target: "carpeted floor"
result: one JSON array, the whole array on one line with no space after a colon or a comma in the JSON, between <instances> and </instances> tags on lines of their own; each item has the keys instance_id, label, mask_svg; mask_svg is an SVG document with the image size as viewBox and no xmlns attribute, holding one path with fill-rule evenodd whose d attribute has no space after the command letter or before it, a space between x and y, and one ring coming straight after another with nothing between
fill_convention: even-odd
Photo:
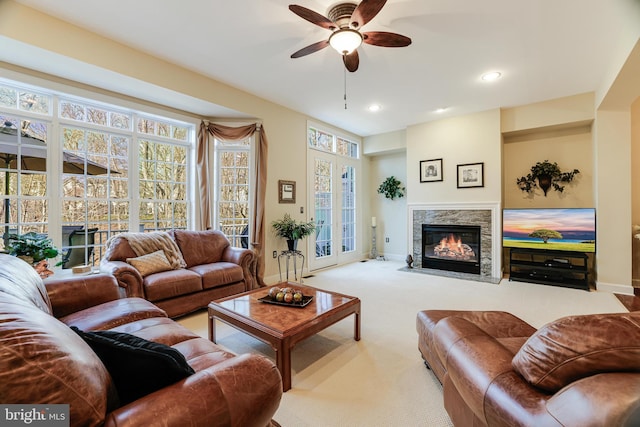
<instances>
[{"instance_id":1,"label":"carpeted floor","mask_svg":"<svg viewBox=\"0 0 640 427\"><path fill-rule=\"evenodd\" d=\"M386 261L369 261L318 272L303 281L308 285L356 296L362 300L362 338L360 342L353 341L353 315L297 345L292 354L292 389L284 394L280 407L274 418L282 427L431 426L436 427L452 425L443 406L441 386L425 367L418 351L415 321L417 312L426 309L508 310L536 327L565 315L604 312L625 312L625 308L613 294L504 281L499 284L476 282L400 271L405 263ZM218 343L236 353L257 352L273 358L274 354L270 347L218 321ZM185 326L207 337L206 311L179 319Z\"/></svg>"}]
</instances>

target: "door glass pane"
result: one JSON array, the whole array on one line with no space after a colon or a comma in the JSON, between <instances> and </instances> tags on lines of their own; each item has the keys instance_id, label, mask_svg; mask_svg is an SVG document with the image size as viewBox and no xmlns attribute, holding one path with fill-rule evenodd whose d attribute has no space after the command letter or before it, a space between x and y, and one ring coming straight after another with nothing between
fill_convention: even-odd
<instances>
[{"instance_id":1,"label":"door glass pane","mask_svg":"<svg viewBox=\"0 0 640 427\"><path fill-rule=\"evenodd\" d=\"M355 188L355 168L350 166L343 166L341 175L342 183L342 252L350 252L355 250L355 218L356 213Z\"/></svg>"},{"instance_id":2,"label":"door glass pane","mask_svg":"<svg viewBox=\"0 0 640 427\"><path fill-rule=\"evenodd\" d=\"M315 210L316 232L316 258L318 258L332 255L332 235L331 237L332 221L332 162L323 160L315 159L315 172L314 176L315 188Z\"/></svg>"}]
</instances>

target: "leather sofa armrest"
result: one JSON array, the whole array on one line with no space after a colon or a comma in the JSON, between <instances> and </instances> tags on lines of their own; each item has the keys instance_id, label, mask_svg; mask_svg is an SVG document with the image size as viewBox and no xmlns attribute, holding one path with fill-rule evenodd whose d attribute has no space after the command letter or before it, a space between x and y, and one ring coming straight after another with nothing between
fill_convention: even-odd
<instances>
[{"instance_id":1,"label":"leather sofa armrest","mask_svg":"<svg viewBox=\"0 0 640 427\"><path fill-rule=\"evenodd\" d=\"M249 249L227 246L223 252L221 260L227 262L234 263L242 267L246 286L245 292L251 290L257 287L257 282L255 276L255 260L256 256L254 252Z\"/></svg>"},{"instance_id":2,"label":"leather sofa armrest","mask_svg":"<svg viewBox=\"0 0 640 427\"><path fill-rule=\"evenodd\" d=\"M126 426L147 426L156 424L160 418L164 425L257 427L263 427L269 424L280 403L282 392L282 383L280 373L272 362L262 355L244 354L226 360L215 365L197 372L189 377L170 386L135 401L108 414L104 427Z\"/></svg>"},{"instance_id":3,"label":"leather sofa armrest","mask_svg":"<svg viewBox=\"0 0 640 427\"><path fill-rule=\"evenodd\" d=\"M103 258L100 264L100 271L112 275L116 278L118 285L125 290L126 296L131 297L136 297L145 298L143 284L143 278L137 269L123 261L109 261Z\"/></svg>"},{"instance_id":4,"label":"leather sofa armrest","mask_svg":"<svg viewBox=\"0 0 640 427\"><path fill-rule=\"evenodd\" d=\"M563 426L640 426L640 373L624 372L615 373L605 373L587 377L572 383L565 387L548 400L546 407L548 412Z\"/></svg>"},{"instance_id":5,"label":"leather sofa armrest","mask_svg":"<svg viewBox=\"0 0 640 427\"><path fill-rule=\"evenodd\" d=\"M119 288L116 280L113 276L105 274L61 278L52 277L46 280L45 284L52 307L54 316L58 318L110 301L115 300L120 298Z\"/></svg>"},{"instance_id":6,"label":"leather sofa armrest","mask_svg":"<svg viewBox=\"0 0 640 427\"><path fill-rule=\"evenodd\" d=\"M434 329L434 343L439 357L446 369L448 378L455 386L464 402L479 419L483 420L485 411L484 405L487 391L499 377L513 371L511 364L513 353L500 344L496 339L466 319L455 317L448 317L438 322Z\"/></svg>"}]
</instances>

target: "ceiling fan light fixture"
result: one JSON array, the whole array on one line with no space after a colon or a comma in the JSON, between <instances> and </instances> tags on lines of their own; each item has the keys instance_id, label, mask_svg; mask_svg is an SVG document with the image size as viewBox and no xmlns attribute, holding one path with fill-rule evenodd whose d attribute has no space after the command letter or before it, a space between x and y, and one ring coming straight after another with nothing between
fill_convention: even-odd
<instances>
[{"instance_id":1,"label":"ceiling fan light fixture","mask_svg":"<svg viewBox=\"0 0 640 427\"><path fill-rule=\"evenodd\" d=\"M363 38L360 32L349 28L343 28L333 32L329 39L329 43L336 51L342 55L349 55L362 44Z\"/></svg>"}]
</instances>

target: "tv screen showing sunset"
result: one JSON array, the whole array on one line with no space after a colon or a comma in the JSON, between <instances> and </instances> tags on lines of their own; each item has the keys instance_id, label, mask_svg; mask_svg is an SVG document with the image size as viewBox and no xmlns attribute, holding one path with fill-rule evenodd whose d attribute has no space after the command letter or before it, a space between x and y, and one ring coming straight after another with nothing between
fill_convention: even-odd
<instances>
[{"instance_id":1,"label":"tv screen showing sunset","mask_svg":"<svg viewBox=\"0 0 640 427\"><path fill-rule=\"evenodd\" d=\"M595 244L596 234L595 209L586 208L582 209L503 209L503 247L528 248L552 250L561 250L585 252L595 252Z\"/></svg>"}]
</instances>

